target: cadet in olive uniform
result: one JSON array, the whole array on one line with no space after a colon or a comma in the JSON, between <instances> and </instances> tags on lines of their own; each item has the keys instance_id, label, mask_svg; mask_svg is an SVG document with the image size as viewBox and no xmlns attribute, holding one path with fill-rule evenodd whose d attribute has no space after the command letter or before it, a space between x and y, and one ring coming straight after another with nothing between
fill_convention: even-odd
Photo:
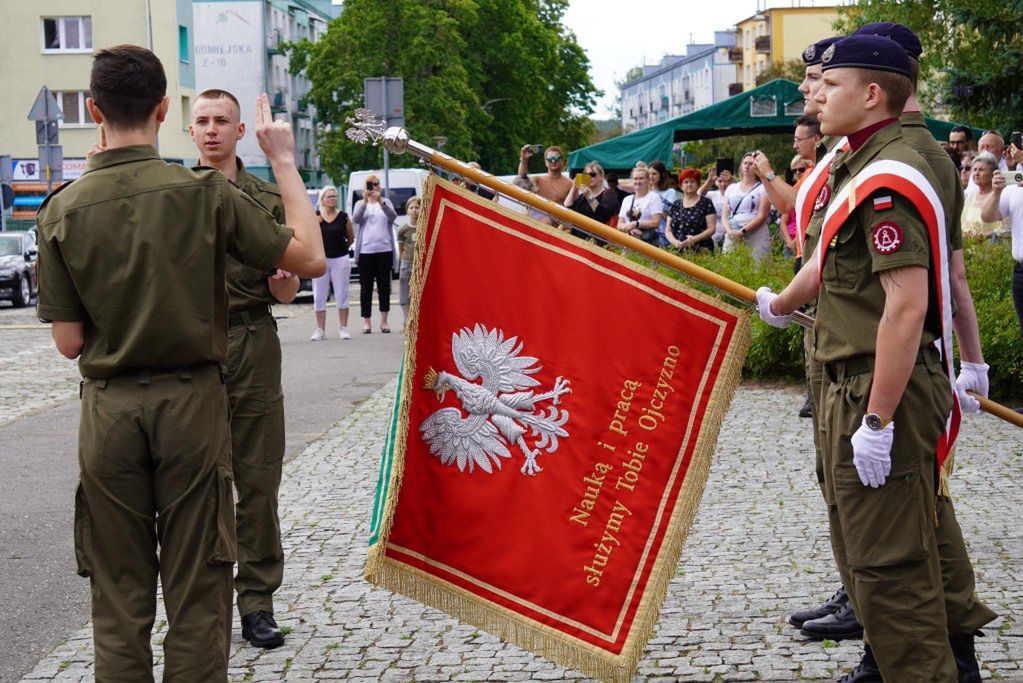
<instances>
[{"instance_id":1,"label":"cadet in olive uniform","mask_svg":"<svg viewBox=\"0 0 1023 683\"><path fill-rule=\"evenodd\" d=\"M274 620L273 595L283 581L284 559L278 515L278 498L285 444L285 432L281 370L281 346L269 305L277 302L288 303L293 300L299 284L298 277L278 270L271 274L248 266L229 255L227 263L227 284L229 299L227 386L231 415L232 461L237 492L236 517L238 544L238 565L235 581L243 637L259 648L281 646L285 638ZM207 90L197 97L189 132L198 149L201 165L219 169L247 194L267 209L279 223L284 221L284 209L278 187L249 173L235 153L238 140L246 133L237 99L225 90Z\"/></svg>"},{"instance_id":2,"label":"cadet in olive uniform","mask_svg":"<svg viewBox=\"0 0 1023 683\"><path fill-rule=\"evenodd\" d=\"M936 450L953 403L950 383L933 342L942 335L942 322L933 285L929 233L915 205L895 192L881 190L859 205L830 240L817 246L827 250L822 268L800 273L781 296L760 292L761 317L773 323L813 295L820 274L815 356L824 366L821 406L822 432L821 447L833 549L838 567L871 647L864 657L880 669L880 675L850 680L956 680L956 666L948 640L938 543L934 531ZM898 160L916 169L933 188L939 185L924 160L905 143L896 118L912 91L910 59L898 44L884 37L855 36L834 44L823 56L824 83L818 95L824 133L849 135L851 150L835 157L828 192L841 190L872 161Z\"/></svg>"},{"instance_id":3,"label":"cadet in olive uniform","mask_svg":"<svg viewBox=\"0 0 1023 683\"><path fill-rule=\"evenodd\" d=\"M74 532L78 572L91 580L96 681L152 681L151 630L155 619L157 575L161 581L169 623L164 642L164 681L226 681L231 622L232 568L236 553L227 399L220 365L227 355L226 253L262 270L278 265L313 277L325 269L318 227L293 161L294 140L286 124L272 122L266 95L261 96L257 137L279 176L293 229L277 224L263 208L214 171L195 172L161 160L153 145L168 107L164 69L153 53L133 45L97 51L91 72L89 112L105 131L108 148L91 157L81 178L52 194L39 213L40 318L52 321L57 349L68 358L78 357L83 378L79 452L81 479L76 495Z\"/></svg>"}]
</instances>

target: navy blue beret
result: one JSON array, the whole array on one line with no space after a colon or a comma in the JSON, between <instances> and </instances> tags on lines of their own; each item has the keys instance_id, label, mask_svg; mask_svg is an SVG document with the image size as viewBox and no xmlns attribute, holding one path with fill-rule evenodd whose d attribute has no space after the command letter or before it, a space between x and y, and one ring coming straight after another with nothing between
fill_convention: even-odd
<instances>
[{"instance_id":1,"label":"navy blue beret","mask_svg":"<svg viewBox=\"0 0 1023 683\"><path fill-rule=\"evenodd\" d=\"M872 35L855 35L836 42L827 49L822 56L822 70L825 71L836 68L858 68L894 72L911 78L912 74L910 58L901 45L893 40L885 37Z\"/></svg>"},{"instance_id":2,"label":"navy blue beret","mask_svg":"<svg viewBox=\"0 0 1023 683\"><path fill-rule=\"evenodd\" d=\"M844 38L843 36L833 36L821 40L815 43L808 45L803 51L802 56L805 66L811 66L821 63L821 57L825 50L834 43Z\"/></svg>"},{"instance_id":3,"label":"navy blue beret","mask_svg":"<svg viewBox=\"0 0 1023 683\"><path fill-rule=\"evenodd\" d=\"M850 35L873 35L886 37L900 44L909 56L918 60L922 52L922 45L917 35L905 25L894 22L876 22L863 26Z\"/></svg>"}]
</instances>

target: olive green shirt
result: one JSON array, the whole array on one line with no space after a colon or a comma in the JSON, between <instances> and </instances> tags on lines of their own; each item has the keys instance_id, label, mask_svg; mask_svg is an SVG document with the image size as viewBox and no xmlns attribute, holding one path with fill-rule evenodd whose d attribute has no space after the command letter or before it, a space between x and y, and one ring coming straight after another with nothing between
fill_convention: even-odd
<instances>
[{"instance_id":1,"label":"olive green shirt","mask_svg":"<svg viewBox=\"0 0 1023 683\"><path fill-rule=\"evenodd\" d=\"M224 362L227 351L227 322L226 257L228 253L263 273L281 259L294 231L274 221L269 212L215 170L194 171L161 160L156 150L147 144L101 151L88 161L83 176L50 195L41 208L38 220L40 285L38 315L43 320L84 322L85 341L79 363L83 377L102 379L138 369L185 367L208 361Z\"/></svg>"},{"instance_id":2,"label":"olive green shirt","mask_svg":"<svg viewBox=\"0 0 1023 683\"><path fill-rule=\"evenodd\" d=\"M233 313L250 309L257 306L278 303L269 288L268 277L276 270L262 271L247 266L228 254L227 267L227 285L229 300L229 310ZM257 177L246 170L241 160L236 158L238 173L235 183L240 189L270 212L278 223L283 224L285 220L283 201L276 185Z\"/></svg>"},{"instance_id":3,"label":"olive green shirt","mask_svg":"<svg viewBox=\"0 0 1023 683\"><path fill-rule=\"evenodd\" d=\"M902 127L905 142L921 156L927 163L938 182L935 187L945 211L947 238L952 251L963 249L961 221L964 205L964 194L959 173L950 157L935 139L927 127L924 116L920 112L902 113L899 120Z\"/></svg>"},{"instance_id":4,"label":"olive green shirt","mask_svg":"<svg viewBox=\"0 0 1023 683\"><path fill-rule=\"evenodd\" d=\"M886 297L879 277L883 271L916 265L931 270L931 250L926 225L912 203L894 191L879 190L862 202L841 227L828 247L821 274L822 284L818 297L815 359L824 363L875 354L878 324L884 309ZM900 124L892 123L871 136L858 151L841 152L834 157L829 182L832 197L872 161L897 160L918 169L934 187L939 186L928 164L904 141ZM933 273L928 279L928 309L920 342L921 348L931 343L940 335L940 318L937 309ZM874 240L875 231L883 224L896 227L901 236L897 249L882 251ZM891 196L891 208L875 209L873 199Z\"/></svg>"}]
</instances>

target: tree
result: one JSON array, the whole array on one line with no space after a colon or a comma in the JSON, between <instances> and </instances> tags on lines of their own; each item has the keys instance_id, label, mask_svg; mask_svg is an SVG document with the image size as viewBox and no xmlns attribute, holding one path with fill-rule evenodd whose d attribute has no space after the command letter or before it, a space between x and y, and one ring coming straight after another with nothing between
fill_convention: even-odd
<instances>
[{"instance_id":1,"label":"tree","mask_svg":"<svg viewBox=\"0 0 1023 683\"><path fill-rule=\"evenodd\" d=\"M918 34L923 48L921 59L921 102L926 110L945 108L952 119L965 121L976 127L1009 130L1018 129L1023 103L1023 29L1020 22L1020 5L1019 1L999 2L992 0L921 0L914 2L895 0L860 0L859 4L840 7L836 30L846 34L867 23L878 21L894 21L904 24Z\"/></svg>"},{"instance_id":2,"label":"tree","mask_svg":"<svg viewBox=\"0 0 1023 683\"><path fill-rule=\"evenodd\" d=\"M568 1L557 0L347 0L340 16L329 24L326 35L316 44L305 40L290 46L292 73L304 70L311 83L310 98L325 129L321 136L325 168L342 172L381 165L381 149L353 144L344 137L345 117L362 104L363 77L399 76L405 79L405 117L413 137L429 145L434 135L448 138L443 151L463 159L478 159L485 169L498 173L513 173L523 143L559 144L567 149L588 143L594 128L588 117L597 92L588 74L588 60L572 34L560 23ZM411 157L395 158L396 163L412 164Z\"/></svg>"},{"instance_id":3,"label":"tree","mask_svg":"<svg viewBox=\"0 0 1023 683\"><path fill-rule=\"evenodd\" d=\"M786 79L800 84L804 78L806 68L804 62L800 59L793 59L786 62L782 62L772 63L766 70L756 77L756 85L761 85L775 79L780 78Z\"/></svg>"}]
</instances>

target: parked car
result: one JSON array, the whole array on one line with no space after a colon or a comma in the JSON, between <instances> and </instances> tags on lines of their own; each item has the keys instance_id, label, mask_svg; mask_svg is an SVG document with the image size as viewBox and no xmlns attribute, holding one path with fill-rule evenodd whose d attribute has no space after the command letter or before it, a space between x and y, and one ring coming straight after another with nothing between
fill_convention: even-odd
<instances>
[{"instance_id":1,"label":"parked car","mask_svg":"<svg viewBox=\"0 0 1023 683\"><path fill-rule=\"evenodd\" d=\"M38 293L38 284L36 264L37 256L37 247L34 231L20 232L0 232L0 300L10 300L16 308L30 305L33 299Z\"/></svg>"}]
</instances>

